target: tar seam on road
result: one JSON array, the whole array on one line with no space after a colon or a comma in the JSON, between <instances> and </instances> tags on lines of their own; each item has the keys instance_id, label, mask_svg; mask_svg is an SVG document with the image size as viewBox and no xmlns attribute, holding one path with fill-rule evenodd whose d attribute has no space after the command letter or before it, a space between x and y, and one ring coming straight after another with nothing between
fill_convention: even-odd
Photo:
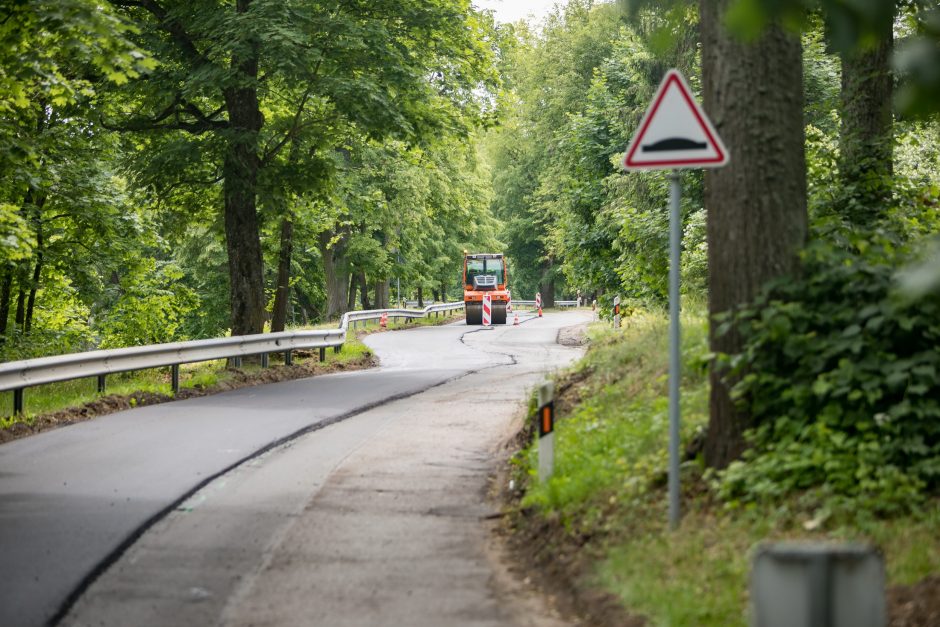
<instances>
[{"instance_id":1,"label":"tar seam on road","mask_svg":"<svg viewBox=\"0 0 940 627\"><path fill-rule=\"evenodd\" d=\"M61 622L79 599L100 576L122 557L125 552L153 526L206 486L220 477L240 466L274 449L303 436L385 405L417 395L477 373L490 369L518 364L515 356L502 353L497 353L511 358L512 364L499 364L471 370L420 389L407 392L400 393L309 425L268 444L201 481L190 490L148 519L130 534L110 553L89 572L73 590L48 621L47 625L54 626ZM465 345L463 336L483 330L477 329L462 334L459 341Z\"/></svg>"}]
</instances>

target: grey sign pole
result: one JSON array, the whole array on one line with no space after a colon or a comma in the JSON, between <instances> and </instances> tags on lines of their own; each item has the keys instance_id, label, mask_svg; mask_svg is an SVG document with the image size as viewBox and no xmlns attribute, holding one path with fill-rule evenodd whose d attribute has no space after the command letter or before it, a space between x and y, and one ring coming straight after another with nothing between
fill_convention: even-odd
<instances>
[{"instance_id":1,"label":"grey sign pole","mask_svg":"<svg viewBox=\"0 0 940 627\"><path fill-rule=\"evenodd\" d=\"M686 81L677 69L667 71L652 101L628 147L622 163L625 170L670 170L670 270L669 274L670 318L669 399L669 466L668 481L669 503L669 525L672 530L677 529L680 519L679 443L680 423L680 290L680 254L682 223L680 210L681 190L680 169L724 167L729 159L729 154L707 116L695 100Z\"/></svg>"},{"instance_id":2,"label":"grey sign pole","mask_svg":"<svg viewBox=\"0 0 940 627\"><path fill-rule=\"evenodd\" d=\"M669 177L670 183L670 259L669 292L670 328L669 377L669 467L668 480L669 502L669 521L670 529L675 530L678 526L680 518L679 445L680 433L680 360L681 356L680 337L680 255L682 224L680 208L681 192L680 170L673 170Z\"/></svg>"}]
</instances>

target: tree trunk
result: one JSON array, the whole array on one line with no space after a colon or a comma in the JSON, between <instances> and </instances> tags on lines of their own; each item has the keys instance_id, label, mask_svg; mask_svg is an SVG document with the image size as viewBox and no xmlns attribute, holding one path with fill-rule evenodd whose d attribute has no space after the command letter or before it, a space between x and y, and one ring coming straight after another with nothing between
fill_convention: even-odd
<instances>
[{"instance_id":1,"label":"tree trunk","mask_svg":"<svg viewBox=\"0 0 940 627\"><path fill-rule=\"evenodd\" d=\"M332 319L337 318L346 312L348 281L348 276L343 267L342 253L343 241L338 242L331 247L329 245L333 238L331 232L324 232L319 235L319 247L323 263L327 296L327 302L326 319Z\"/></svg>"},{"instance_id":2,"label":"tree trunk","mask_svg":"<svg viewBox=\"0 0 940 627\"><path fill-rule=\"evenodd\" d=\"M844 214L851 224L869 225L882 215L891 196L893 168L893 118L892 113L893 79L890 67L890 58L893 46L893 31L891 23L886 23L881 41L874 48L842 54L842 104L840 138L840 176L845 187Z\"/></svg>"},{"instance_id":3,"label":"tree trunk","mask_svg":"<svg viewBox=\"0 0 940 627\"><path fill-rule=\"evenodd\" d=\"M351 311L355 309L356 304L357 288L358 284L357 277L354 273L350 273L349 278L347 305L347 311Z\"/></svg>"},{"instance_id":4,"label":"tree trunk","mask_svg":"<svg viewBox=\"0 0 940 627\"><path fill-rule=\"evenodd\" d=\"M432 296L436 304L437 303L443 302L443 300L440 295L440 292L436 289L432 289Z\"/></svg>"},{"instance_id":5,"label":"tree trunk","mask_svg":"<svg viewBox=\"0 0 940 627\"><path fill-rule=\"evenodd\" d=\"M709 262L709 312L711 316L732 310L752 300L766 280L796 271L798 264L797 253L807 234L806 179L803 118L801 46L798 37L775 25L767 28L756 42L742 43L723 29L723 18L732 0L700 0L700 12L704 106L731 153L729 166L706 173L704 202L707 212L707 239ZM721 468L740 455L745 446L743 432L752 425L747 413L736 408L729 395L729 384L713 366L711 374L710 418L704 457L708 466ZM710 328L711 350L718 353L735 353L741 350L740 338L732 333L719 336L714 318Z\"/></svg>"},{"instance_id":6,"label":"tree trunk","mask_svg":"<svg viewBox=\"0 0 940 627\"><path fill-rule=\"evenodd\" d=\"M375 309L385 309L389 308L389 281L387 280L380 280L375 283Z\"/></svg>"},{"instance_id":7,"label":"tree trunk","mask_svg":"<svg viewBox=\"0 0 940 627\"><path fill-rule=\"evenodd\" d=\"M3 272L2 284L0 282L0 339L5 338L7 332L9 315L11 302L13 277L13 272L12 268L6 267Z\"/></svg>"},{"instance_id":8,"label":"tree trunk","mask_svg":"<svg viewBox=\"0 0 940 627\"><path fill-rule=\"evenodd\" d=\"M419 285L417 288L417 295L418 307L420 308L424 308L423 294L423 290L422 286Z\"/></svg>"},{"instance_id":9,"label":"tree trunk","mask_svg":"<svg viewBox=\"0 0 940 627\"><path fill-rule=\"evenodd\" d=\"M552 276L553 263L550 260L543 263L542 272L542 279L539 284L539 288L542 298L542 304L544 308L554 307L555 303L555 285Z\"/></svg>"},{"instance_id":10,"label":"tree trunk","mask_svg":"<svg viewBox=\"0 0 940 627\"><path fill-rule=\"evenodd\" d=\"M445 281L441 281L440 288L440 294L441 302L447 302L447 287ZM460 298L462 299L463 297L461 294Z\"/></svg>"},{"instance_id":11,"label":"tree trunk","mask_svg":"<svg viewBox=\"0 0 940 627\"><path fill-rule=\"evenodd\" d=\"M271 332L279 332L285 330L290 296L290 275L292 255L293 235L293 223L291 218L288 214L282 219L281 226L280 248L271 326Z\"/></svg>"},{"instance_id":12,"label":"tree trunk","mask_svg":"<svg viewBox=\"0 0 940 627\"><path fill-rule=\"evenodd\" d=\"M24 329L25 324L25 308L27 293L25 281L21 275L18 280L19 286L17 300L14 323L14 328Z\"/></svg>"},{"instance_id":13,"label":"tree trunk","mask_svg":"<svg viewBox=\"0 0 940 627\"><path fill-rule=\"evenodd\" d=\"M41 275L43 267L44 257L42 232L40 227L37 231L37 255L28 297L26 307L24 326L24 333L28 335L31 331L32 321L34 316L36 297L41 278Z\"/></svg>"},{"instance_id":14,"label":"tree trunk","mask_svg":"<svg viewBox=\"0 0 940 627\"><path fill-rule=\"evenodd\" d=\"M30 334L35 308L36 297L40 283L44 260L44 239L42 219L42 209L46 199L45 195L40 195L36 202L34 217L34 226L36 234L36 259L27 300L24 327L24 334Z\"/></svg>"},{"instance_id":15,"label":"tree trunk","mask_svg":"<svg viewBox=\"0 0 940 627\"><path fill-rule=\"evenodd\" d=\"M362 301L363 310L368 310L372 308L369 299L369 291L366 276L364 271L361 271L358 275L358 279Z\"/></svg>"},{"instance_id":16,"label":"tree trunk","mask_svg":"<svg viewBox=\"0 0 940 627\"><path fill-rule=\"evenodd\" d=\"M236 86L225 89L224 96L231 129L223 165L224 218L230 278L230 299L232 336L262 333L265 310L263 275L263 262L256 205L258 175L261 165L258 153L259 133L263 125L263 116L260 110L256 85L258 70L258 44L253 40L240 47L241 54L233 55L231 63L238 79ZM240 14L246 13L252 0L236 0L236 11Z\"/></svg>"}]
</instances>

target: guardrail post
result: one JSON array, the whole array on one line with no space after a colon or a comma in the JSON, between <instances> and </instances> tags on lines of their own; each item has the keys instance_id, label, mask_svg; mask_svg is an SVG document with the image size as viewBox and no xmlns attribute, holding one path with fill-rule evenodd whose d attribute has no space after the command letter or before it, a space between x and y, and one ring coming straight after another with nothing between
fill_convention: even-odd
<instances>
[{"instance_id":1,"label":"guardrail post","mask_svg":"<svg viewBox=\"0 0 940 627\"><path fill-rule=\"evenodd\" d=\"M233 366L236 368L241 368L242 364L242 360L241 356L237 356L233 358Z\"/></svg>"},{"instance_id":2,"label":"guardrail post","mask_svg":"<svg viewBox=\"0 0 940 627\"><path fill-rule=\"evenodd\" d=\"M342 345L341 344L334 347L334 352L335 354L339 354L340 353L342 349Z\"/></svg>"},{"instance_id":3,"label":"guardrail post","mask_svg":"<svg viewBox=\"0 0 940 627\"><path fill-rule=\"evenodd\" d=\"M287 366L291 366L292 364L292 351L287 349L284 353L284 357L285 365Z\"/></svg>"},{"instance_id":4,"label":"guardrail post","mask_svg":"<svg viewBox=\"0 0 940 627\"><path fill-rule=\"evenodd\" d=\"M326 347L320 347L319 350L319 361L323 363L326 359Z\"/></svg>"},{"instance_id":5,"label":"guardrail post","mask_svg":"<svg viewBox=\"0 0 940 627\"><path fill-rule=\"evenodd\" d=\"M171 387L174 394L178 394L180 389L180 375L179 364L171 365Z\"/></svg>"},{"instance_id":6,"label":"guardrail post","mask_svg":"<svg viewBox=\"0 0 940 627\"><path fill-rule=\"evenodd\" d=\"M268 353L262 353L261 356L261 367L264 368L268 368L269 366L269 357Z\"/></svg>"},{"instance_id":7,"label":"guardrail post","mask_svg":"<svg viewBox=\"0 0 940 627\"><path fill-rule=\"evenodd\" d=\"M13 415L21 415L24 411L24 388L13 389Z\"/></svg>"},{"instance_id":8,"label":"guardrail post","mask_svg":"<svg viewBox=\"0 0 940 627\"><path fill-rule=\"evenodd\" d=\"M100 394L104 394L106 390L106 375L98 375L97 380L97 392Z\"/></svg>"}]
</instances>

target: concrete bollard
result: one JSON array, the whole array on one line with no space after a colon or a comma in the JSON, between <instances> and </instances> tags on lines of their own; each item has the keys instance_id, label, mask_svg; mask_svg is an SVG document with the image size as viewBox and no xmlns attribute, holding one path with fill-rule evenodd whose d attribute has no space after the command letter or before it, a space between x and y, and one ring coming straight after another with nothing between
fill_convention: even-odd
<instances>
[{"instance_id":1,"label":"concrete bollard","mask_svg":"<svg viewBox=\"0 0 940 627\"><path fill-rule=\"evenodd\" d=\"M751 576L752 627L882 627L886 626L885 577L882 556L871 547L860 545L837 545L825 543L783 543L760 545L754 555Z\"/></svg>"}]
</instances>

